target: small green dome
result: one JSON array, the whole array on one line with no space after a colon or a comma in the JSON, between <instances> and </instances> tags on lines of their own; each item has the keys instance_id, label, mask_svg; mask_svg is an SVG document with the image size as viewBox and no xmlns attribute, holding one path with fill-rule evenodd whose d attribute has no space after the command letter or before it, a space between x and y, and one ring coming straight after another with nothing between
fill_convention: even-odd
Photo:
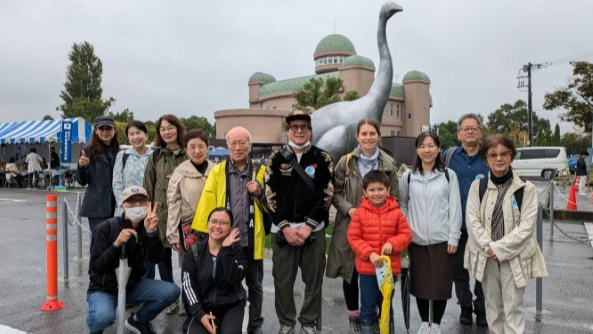
<instances>
[{"instance_id":1,"label":"small green dome","mask_svg":"<svg viewBox=\"0 0 593 334\"><path fill-rule=\"evenodd\" d=\"M323 52L334 51L345 51L350 52L356 54L355 48L351 41L346 37L342 35L336 34L332 34L322 39L318 44L315 50L315 55Z\"/></svg>"},{"instance_id":2,"label":"small green dome","mask_svg":"<svg viewBox=\"0 0 593 334\"><path fill-rule=\"evenodd\" d=\"M403 85L398 83L393 83L391 88L390 95L391 96L403 99L405 99L405 93Z\"/></svg>"},{"instance_id":3,"label":"small green dome","mask_svg":"<svg viewBox=\"0 0 593 334\"><path fill-rule=\"evenodd\" d=\"M370 59L362 56L356 55L352 55L354 56L350 56L344 60L343 65L344 66L358 65L372 68L374 71L375 67L373 61Z\"/></svg>"},{"instance_id":4,"label":"small green dome","mask_svg":"<svg viewBox=\"0 0 593 334\"><path fill-rule=\"evenodd\" d=\"M413 70L408 72L407 72L403 78L402 82L407 81L417 80L424 81L430 83L430 79L427 74L424 73L419 71Z\"/></svg>"},{"instance_id":5,"label":"small green dome","mask_svg":"<svg viewBox=\"0 0 593 334\"><path fill-rule=\"evenodd\" d=\"M255 72L249 79L249 83L260 82L265 83L263 84L268 83L275 82L276 80L273 76L265 73L259 72Z\"/></svg>"}]
</instances>

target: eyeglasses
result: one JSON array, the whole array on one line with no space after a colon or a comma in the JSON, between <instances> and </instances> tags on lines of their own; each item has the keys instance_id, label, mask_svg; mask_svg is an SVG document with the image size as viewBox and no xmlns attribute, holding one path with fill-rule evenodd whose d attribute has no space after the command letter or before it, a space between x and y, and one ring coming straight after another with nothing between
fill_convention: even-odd
<instances>
[{"instance_id":1,"label":"eyeglasses","mask_svg":"<svg viewBox=\"0 0 593 334\"><path fill-rule=\"evenodd\" d=\"M467 127L459 129L460 132L467 133L471 131L472 132L477 132L481 129L480 128L474 127Z\"/></svg>"},{"instance_id":2,"label":"eyeglasses","mask_svg":"<svg viewBox=\"0 0 593 334\"><path fill-rule=\"evenodd\" d=\"M230 221L222 220L221 220L212 219L208 221L208 222L210 226L214 226L218 225L222 227L226 227L230 226L231 222Z\"/></svg>"},{"instance_id":3,"label":"eyeglasses","mask_svg":"<svg viewBox=\"0 0 593 334\"><path fill-rule=\"evenodd\" d=\"M159 128L159 132L170 132L177 128L174 126L168 126L166 127L161 127Z\"/></svg>"},{"instance_id":4,"label":"eyeglasses","mask_svg":"<svg viewBox=\"0 0 593 334\"><path fill-rule=\"evenodd\" d=\"M301 130L303 132L307 131L310 129L309 125L289 125L288 128L290 130L293 132L298 132L298 130Z\"/></svg>"},{"instance_id":5,"label":"eyeglasses","mask_svg":"<svg viewBox=\"0 0 593 334\"><path fill-rule=\"evenodd\" d=\"M113 130L115 129L109 126L100 126L102 127L98 127L97 130L104 132L107 132Z\"/></svg>"},{"instance_id":6,"label":"eyeglasses","mask_svg":"<svg viewBox=\"0 0 593 334\"><path fill-rule=\"evenodd\" d=\"M236 142L232 142L228 143L228 145L230 148L241 147L248 147L249 145L250 144L246 141L240 141Z\"/></svg>"},{"instance_id":7,"label":"eyeglasses","mask_svg":"<svg viewBox=\"0 0 593 334\"><path fill-rule=\"evenodd\" d=\"M499 157L502 159L508 159L511 155L510 151L503 151L499 153L492 152L488 152L487 155L487 159L492 160L497 160L498 156Z\"/></svg>"}]
</instances>

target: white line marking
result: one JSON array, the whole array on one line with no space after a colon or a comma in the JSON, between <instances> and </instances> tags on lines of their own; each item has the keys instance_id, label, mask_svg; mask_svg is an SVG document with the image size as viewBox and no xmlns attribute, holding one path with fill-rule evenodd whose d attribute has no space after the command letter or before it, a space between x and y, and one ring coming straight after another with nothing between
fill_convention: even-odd
<instances>
[{"instance_id":1,"label":"white line marking","mask_svg":"<svg viewBox=\"0 0 593 334\"><path fill-rule=\"evenodd\" d=\"M20 331L7 326L1 325L0 323L0 334L27 334L26 332Z\"/></svg>"},{"instance_id":2,"label":"white line marking","mask_svg":"<svg viewBox=\"0 0 593 334\"><path fill-rule=\"evenodd\" d=\"M593 223L591 223L585 222L584 224L587 231L589 240L592 240L591 243L592 248L593 246Z\"/></svg>"}]
</instances>

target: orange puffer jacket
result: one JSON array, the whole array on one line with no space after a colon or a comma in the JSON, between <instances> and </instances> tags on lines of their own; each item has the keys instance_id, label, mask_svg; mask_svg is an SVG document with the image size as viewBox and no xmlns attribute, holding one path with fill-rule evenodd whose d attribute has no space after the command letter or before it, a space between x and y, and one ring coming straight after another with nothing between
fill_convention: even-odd
<instances>
[{"instance_id":1,"label":"orange puffer jacket","mask_svg":"<svg viewBox=\"0 0 593 334\"><path fill-rule=\"evenodd\" d=\"M392 252L390 256L393 274L398 276L401 267L400 258L400 252L406 248L410 243L412 239L412 233L405 217L398 205L394 197L388 196L386 204L378 208L373 206L365 196L361 204L352 218L348 231L347 236L348 241L356 256L355 263L357 271L359 274L376 275L375 266L369 261L369 257L373 251L380 256L383 245L388 242L392 243Z\"/></svg>"}]
</instances>

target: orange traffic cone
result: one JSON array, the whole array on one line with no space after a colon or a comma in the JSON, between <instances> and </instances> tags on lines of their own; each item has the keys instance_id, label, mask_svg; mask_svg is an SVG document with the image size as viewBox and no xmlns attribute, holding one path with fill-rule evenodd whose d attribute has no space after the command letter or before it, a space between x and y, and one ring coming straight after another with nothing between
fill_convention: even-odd
<instances>
[{"instance_id":1,"label":"orange traffic cone","mask_svg":"<svg viewBox=\"0 0 593 334\"><path fill-rule=\"evenodd\" d=\"M576 197L577 185L575 184L570 187L570 193L569 198L567 204L566 210L577 210Z\"/></svg>"}]
</instances>

